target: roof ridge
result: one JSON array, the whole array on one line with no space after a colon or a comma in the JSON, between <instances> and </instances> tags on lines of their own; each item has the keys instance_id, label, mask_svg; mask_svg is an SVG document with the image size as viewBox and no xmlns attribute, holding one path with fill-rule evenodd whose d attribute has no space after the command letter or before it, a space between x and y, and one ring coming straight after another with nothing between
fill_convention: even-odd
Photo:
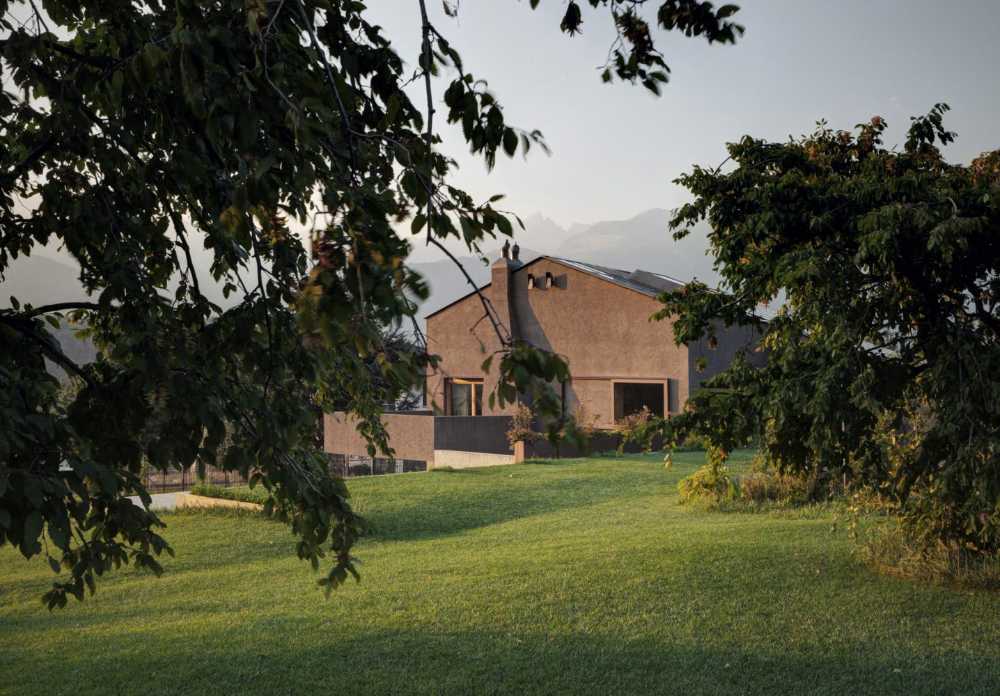
<instances>
[{"instance_id":1,"label":"roof ridge","mask_svg":"<svg viewBox=\"0 0 1000 696\"><path fill-rule=\"evenodd\" d=\"M651 284L635 277L638 274L645 274L679 286L685 286L685 282L666 275L640 269L631 271L609 267L552 255L540 255L534 259L519 266L511 268L511 273L516 273L542 260L547 260L555 262L627 289L652 297L658 296L669 288ZM475 290L461 297L426 315L425 319L435 315L469 297L476 294ZM488 282L478 288L479 291L490 286L492 282Z\"/></svg>"}]
</instances>

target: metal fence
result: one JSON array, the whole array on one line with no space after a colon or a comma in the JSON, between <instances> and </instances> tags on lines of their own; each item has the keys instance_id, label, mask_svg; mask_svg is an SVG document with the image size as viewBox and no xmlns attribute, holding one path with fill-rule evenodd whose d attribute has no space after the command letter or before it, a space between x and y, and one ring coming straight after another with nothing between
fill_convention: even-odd
<instances>
[{"instance_id":1,"label":"metal fence","mask_svg":"<svg viewBox=\"0 0 1000 696\"><path fill-rule=\"evenodd\" d=\"M182 491L187 490L199 483L204 483L221 486L234 486L247 484L248 479L237 472L225 471L211 467L206 467L204 479L198 479L196 467L192 466L178 471L172 470L167 472L155 471L148 471L144 476L144 483L146 490L152 493Z\"/></svg>"},{"instance_id":2,"label":"metal fence","mask_svg":"<svg viewBox=\"0 0 1000 696\"><path fill-rule=\"evenodd\" d=\"M185 469L166 472L152 471L146 473L143 480L147 491L153 493L185 491L200 483L226 487L244 485L248 484L248 478L238 472L226 471L212 467L206 467L204 479L198 479L196 467L192 466ZM427 471L427 462L422 460L375 458L352 455L328 454L328 469L331 474L343 478L423 471Z\"/></svg>"},{"instance_id":3,"label":"metal fence","mask_svg":"<svg viewBox=\"0 0 1000 696\"><path fill-rule=\"evenodd\" d=\"M423 471L427 471L427 462L422 460L395 459L328 453L330 473L343 478Z\"/></svg>"}]
</instances>

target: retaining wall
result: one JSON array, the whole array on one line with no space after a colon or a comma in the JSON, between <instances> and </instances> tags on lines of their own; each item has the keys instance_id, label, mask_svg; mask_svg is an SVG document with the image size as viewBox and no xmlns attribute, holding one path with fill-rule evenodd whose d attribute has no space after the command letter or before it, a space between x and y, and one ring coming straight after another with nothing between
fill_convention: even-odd
<instances>
[{"instance_id":1,"label":"retaining wall","mask_svg":"<svg viewBox=\"0 0 1000 696\"><path fill-rule=\"evenodd\" d=\"M435 418L430 411L384 413L382 419L389 436L390 446L395 450L395 459L420 460L427 462L428 467L432 466L434 458ZM325 452L351 456L368 456L367 442L357 430L357 419L340 411L330 414L324 414L324 448ZM376 456L384 456L381 452Z\"/></svg>"},{"instance_id":2,"label":"retaining wall","mask_svg":"<svg viewBox=\"0 0 1000 696\"><path fill-rule=\"evenodd\" d=\"M464 468L514 463L514 451L506 440L511 421L511 416L435 416L429 411L384 413L382 417L396 460L425 461L428 469L437 467ZM329 453L348 457L368 457L367 443L357 430L357 419L340 411L324 415L324 450ZM384 457L384 453L377 453L376 457Z\"/></svg>"}]
</instances>

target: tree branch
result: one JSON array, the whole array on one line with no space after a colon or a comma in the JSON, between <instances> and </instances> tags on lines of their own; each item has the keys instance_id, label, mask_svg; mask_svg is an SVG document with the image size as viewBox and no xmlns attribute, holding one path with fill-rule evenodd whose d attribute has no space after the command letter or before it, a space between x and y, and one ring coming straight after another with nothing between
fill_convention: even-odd
<instances>
[{"instance_id":1,"label":"tree branch","mask_svg":"<svg viewBox=\"0 0 1000 696\"><path fill-rule=\"evenodd\" d=\"M19 176L25 172L48 152L56 144L56 138L51 136L37 146L19 163L7 174L7 178L12 181L16 180Z\"/></svg>"},{"instance_id":2,"label":"tree branch","mask_svg":"<svg viewBox=\"0 0 1000 696\"><path fill-rule=\"evenodd\" d=\"M448 250L444 244L437 239L432 237L429 241L446 254L449 258L459 269L480 300L502 345L509 346L512 342L512 338L510 332L500 321L491 303L465 269L461 262Z\"/></svg>"},{"instance_id":3,"label":"tree branch","mask_svg":"<svg viewBox=\"0 0 1000 696\"><path fill-rule=\"evenodd\" d=\"M428 19L425 0L419 0L422 22L422 49L423 69L427 110L427 122L425 134L427 175L425 183L427 200L426 205L427 235L429 243L433 234L433 197L434 193L432 148L433 140L433 125L434 109L431 79L431 69L433 58L433 54L430 41L432 27Z\"/></svg>"},{"instance_id":4,"label":"tree branch","mask_svg":"<svg viewBox=\"0 0 1000 696\"><path fill-rule=\"evenodd\" d=\"M173 224L178 243L181 247L185 255L189 274L190 274L194 288L199 297L203 297L200 288L198 276L195 268L190 247L187 240L185 228L181 219L172 206L168 206L168 213Z\"/></svg>"},{"instance_id":5,"label":"tree branch","mask_svg":"<svg viewBox=\"0 0 1000 696\"><path fill-rule=\"evenodd\" d=\"M69 310L86 310L95 311L100 309L100 305L91 302L79 301L70 301L66 302L56 303L35 308L23 315L27 318L30 319L44 314Z\"/></svg>"},{"instance_id":6,"label":"tree branch","mask_svg":"<svg viewBox=\"0 0 1000 696\"><path fill-rule=\"evenodd\" d=\"M431 79L431 68L433 57L431 42L431 32L436 33L429 21L425 0L419 0L422 24L422 47L425 94L427 109L427 125L425 133L427 170L425 183L427 199L426 205L427 243L433 244L445 253L460 270L479 298L490 321L502 345L509 346L512 342L512 337L508 328L503 325L491 304L456 257L437 239L433 235L433 199L434 195L432 150L433 144L433 121L434 109Z\"/></svg>"},{"instance_id":7,"label":"tree branch","mask_svg":"<svg viewBox=\"0 0 1000 696\"><path fill-rule=\"evenodd\" d=\"M91 387L95 386L89 375L78 365L67 357L57 345L36 333L32 320L24 320L10 316L0 315L0 321L38 345L49 359L64 368L67 372L71 372L81 378Z\"/></svg>"}]
</instances>

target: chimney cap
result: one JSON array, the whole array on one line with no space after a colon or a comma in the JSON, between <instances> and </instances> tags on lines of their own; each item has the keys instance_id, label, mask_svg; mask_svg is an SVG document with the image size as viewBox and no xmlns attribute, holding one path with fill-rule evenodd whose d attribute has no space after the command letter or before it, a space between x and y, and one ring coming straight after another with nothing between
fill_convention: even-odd
<instances>
[{"instance_id":1,"label":"chimney cap","mask_svg":"<svg viewBox=\"0 0 1000 696\"><path fill-rule=\"evenodd\" d=\"M514 261L518 261L519 259L520 248L518 243L515 242L512 248L512 257Z\"/></svg>"},{"instance_id":2,"label":"chimney cap","mask_svg":"<svg viewBox=\"0 0 1000 696\"><path fill-rule=\"evenodd\" d=\"M510 258L511 246L509 240L505 242L502 248L502 258L508 259Z\"/></svg>"}]
</instances>

